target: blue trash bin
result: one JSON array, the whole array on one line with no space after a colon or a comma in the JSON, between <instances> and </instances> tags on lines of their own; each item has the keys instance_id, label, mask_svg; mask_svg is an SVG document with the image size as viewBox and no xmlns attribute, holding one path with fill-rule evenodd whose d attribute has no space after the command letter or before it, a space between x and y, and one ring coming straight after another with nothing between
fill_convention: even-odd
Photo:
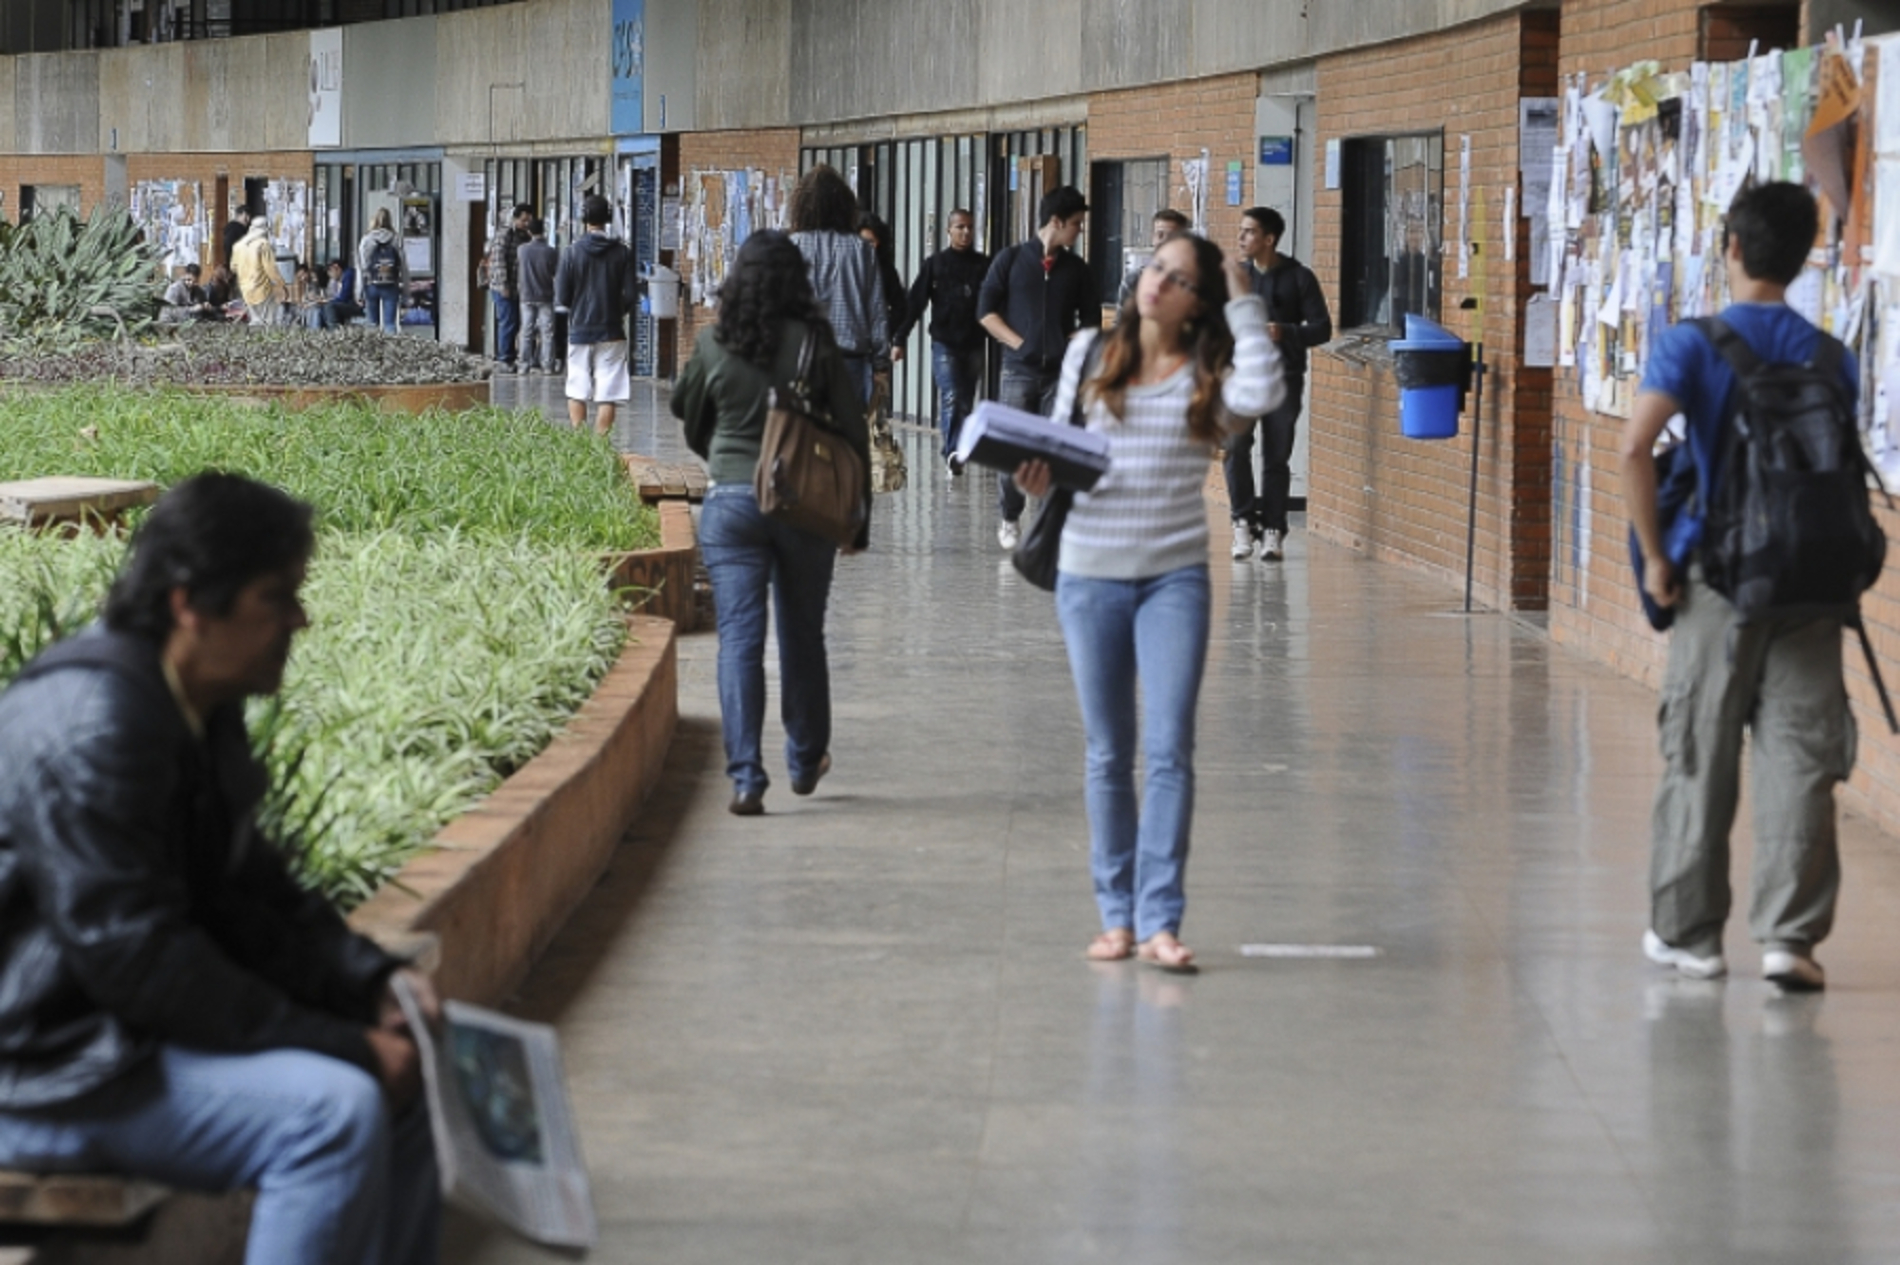
<instances>
[{"instance_id":1,"label":"blue trash bin","mask_svg":"<svg viewBox=\"0 0 1900 1265\"><path fill-rule=\"evenodd\" d=\"M1387 342L1396 358L1396 374L1400 389L1400 422L1402 434L1407 438L1431 440L1456 437L1471 369L1471 352L1467 343L1434 321L1409 313L1405 317L1405 338Z\"/></svg>"}]
</instances>

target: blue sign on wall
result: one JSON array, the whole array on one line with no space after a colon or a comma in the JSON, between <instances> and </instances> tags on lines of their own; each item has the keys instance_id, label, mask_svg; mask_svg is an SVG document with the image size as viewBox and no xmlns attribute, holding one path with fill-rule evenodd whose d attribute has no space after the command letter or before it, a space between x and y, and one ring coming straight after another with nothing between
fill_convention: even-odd
<instances>
[{"instance_id":1,"label":"blue sign on wall","mask_svg":"<svg viewBox=\"0 0 1900 1265\"><path fill-rule=\"evenodd\" d=\"M616 135L632 135L644 132L643 95L644 60L644 0L613 0L611 50L611 128Z\"/></svg>"},{"instance_id":2,"label":"blue sign on wall","mask_svg":"<svg viewBox=\"0 0 1900 1265\"><path fill-rule=\"evenodd\" d=\"M1293 137L1285 136L1260 137L1259 144L1259 164L1265 166L1294 165Z\"/></svg>"}]
</instances>

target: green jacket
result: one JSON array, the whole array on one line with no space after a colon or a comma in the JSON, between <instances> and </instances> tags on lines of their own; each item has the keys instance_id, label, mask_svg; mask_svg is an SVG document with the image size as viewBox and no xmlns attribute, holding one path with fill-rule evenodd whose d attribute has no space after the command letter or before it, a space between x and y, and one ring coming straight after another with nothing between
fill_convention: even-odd
<instances>
[{"instance_id":1,"label":"green jacket","mask_svg":"<svg viewBox=\"0 0 1900 1265\"><path fill-rule=\"evenodd\" d=\"M806 327L803 322L787 319L771 375L717 343L712 327L699 331L692 357L673 388L670 408L682 420L688 447L707 462L711 483L752 483L764 434L770 389L793 378ZM858 452L866 470L865 500L869 503L869 436L863 401L837 348L827 339L822 349L814 352L808 385L811 403L825 421ZM866 532L857 542L859 549L868 545L868 518Z\"/></svg>"}]
</instances>

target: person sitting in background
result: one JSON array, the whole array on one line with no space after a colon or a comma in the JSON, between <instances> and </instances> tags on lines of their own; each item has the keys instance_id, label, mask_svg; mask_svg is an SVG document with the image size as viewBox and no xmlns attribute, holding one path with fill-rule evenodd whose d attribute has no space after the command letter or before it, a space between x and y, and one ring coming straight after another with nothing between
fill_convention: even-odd
<instances>
[{"instance_id":1,"label":"person sitting in background","mask_svg":"<svg viewBox=\"0 0 1900 1265\"><path fill-rule=\"evenodd\" d=\"M221 312L208 303L205 291L198 284L201 273L200 265L194 263L185 266L181 275L174 279L165 292L162 299L164 306L160 318L162 323L179 324L194 320L221 319Z\"/></svg>"},{"instance_id":2,"label":"person sitting in background","mask_svg":"<svg viewBox=\"0 0 1900 1265\"><path fill-rule=\"evenodd\" d=\"M342 326L364 315L364 308L355 301L355 270L339 258L331 260L327 268L328 284L327 288L328 304L331 312L333 325Z\"/></svg>"},{"instance_id":3,"label":"person sitting in background","mask_svg":"<svg viewBox=\"0 0 1900 1265\"><path fill-rule=\"evenodd\" d=\"M327 288L312 265L302 264L297 267L292 292L292 300L296 313L296 322L306 328L321 330L335 328L335 319L329 307Z\"/></svg>"},{"instance_id":4,"label":"person sitting in background","mask_svg":"<svg viewBox=\"0 0 1900 1265\"><path fill-rule=\"evenodd\" d=\"M210 319L233 320L232 304L239 302L236 276L227 266L213 269L205 285L205 303L217 314Z\"/></svg>"}]
</instances>

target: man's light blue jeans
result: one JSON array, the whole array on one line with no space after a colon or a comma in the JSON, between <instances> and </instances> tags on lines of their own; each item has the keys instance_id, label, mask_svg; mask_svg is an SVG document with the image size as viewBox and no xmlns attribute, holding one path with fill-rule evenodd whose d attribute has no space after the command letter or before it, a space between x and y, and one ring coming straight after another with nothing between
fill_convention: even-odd
<instances>
[{"instance_id":1,"label":"man's light blue jeans","mask_svg":"<svg viewBox=\"0 0 1900 1265\"><path fill-rule=\"evenodd\" d=\"M831 733L829 675L824 626L837 549L828 541L765 516L750 484L717 484L710 488L701 511L700 549L712 582L718 638L717 678L728 771L737 793L763 793L768 785L761 744L766 688L764 662L768 590L775 610L780 666L781 717L786 733L785 758L794 782L814 775L828 750Z\"/></svg>"},{"instance_id":2,"label":"man's light blue jeans","mask_svg":"<svg viewBox=\"0 0 1900 1265\"><path fill-rule=\"evenodd\" d=\"M1184 909L1184 880L1193 811L1195 722L1209 636L1210 588L1205 563L1138 580L1104 580L1059 574L1056 599L1087 735L1085 799L1090 826L1092 879L1104 930L1131 928L1142 942L1161 932L1178 933ZM1144 760L1144 784L1138 808L1134 783L1138 681L1146 733L1139 738Z\"/></svg>"},{"instance_id":3,"label":"man's light blue jeans","mask_svg":"<svg viewBox=\"0 0 1900 1265\"><path fill-rule=\"evenodd\" d=\"M434 1265L437 1259L440 1218L439 1180L426 1111L419 1103L396 1122L376 1081L357 1066L307 1051L286 1049L246 1055L213 1054L166 1045L132 1072L73 1102L33 1111L0 1112L0 1166L43 1172L110 1172L142 1177L181 1188L208 1191L253 1188L257 1191L245 1257L247 1265Z\"/></svg>"}]
</instances>

